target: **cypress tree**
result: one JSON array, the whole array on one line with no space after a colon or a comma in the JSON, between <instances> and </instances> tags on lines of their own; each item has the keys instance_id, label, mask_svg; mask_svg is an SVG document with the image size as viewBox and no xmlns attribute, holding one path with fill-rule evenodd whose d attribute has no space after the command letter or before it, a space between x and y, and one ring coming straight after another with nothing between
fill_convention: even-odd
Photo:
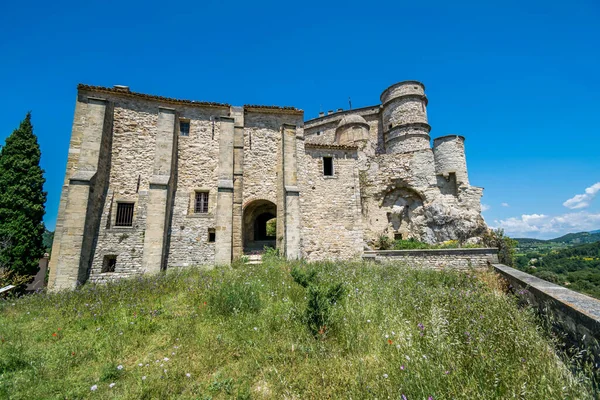
<instances>
[{"instance_id":1,"label":"cypress tree","mask_svg":"<svg viewBox=\"0 0 600 400\"><path fill-rule=\"evenodd\" d=\"M43 175L44 171L39 167L41 152L31 122L31 113L28 113L20 125L6 140L5 146L0 149L0 242L4 243L4 249L0 249L0 266L19 275L33 275L38 272L39 259L44 255L43 236L45 229L42 219L45 213L46 194L43 190L44 179Z\"/></svg>"}]
</instances>

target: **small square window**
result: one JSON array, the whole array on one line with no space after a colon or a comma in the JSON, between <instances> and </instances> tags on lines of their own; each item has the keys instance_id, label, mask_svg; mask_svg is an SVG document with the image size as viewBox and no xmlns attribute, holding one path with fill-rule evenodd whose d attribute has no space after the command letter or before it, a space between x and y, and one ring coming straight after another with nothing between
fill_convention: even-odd
<instances>
[{"instance_id":1,"label":"small square window","mask_svg":"<svg viewBox=\"0 0 600 400\"><path fill-rule=\"evenodd\" d=\"M129 227L133 225L134 203L118 203L117 206L116 217L115 222L115 226L127 226Z\"/></svg>"},{"instance_id":2,"label":"small square window","mask_svg":"<svg viewBox=\"0 0 600 400\"><path fill-rule=\"evenodd\" d=\"M323 157L323 172L324 176L333 176L333 158L331 157Z\"/></svg>"},{"instance_id":3,"label":"small square window","mask_svg":"<svg viewBox=\"0 0 600 400\"><path fill-rule=\"evenodd\" d=\"M180 121L180 135L183 136L189 136L190 128L190 122L188 121Z\"/></svg>"},{"instance_id":4,"label":"small square window","mask_svg":"<svg viewBox=\"0 0 600 400\"><path fill-rule=\"evenodd\" d=\"M209 228L208 231L208 242L211 243L215 242L216 238L216 233L214 228Z\"/></svg>"},{"instance_id":5,"label":"small square window","mask_svg":"<svg viewBox=\"0 0 600 400\"><path fill-rule=\"evenodd\" d=\"M196 192L195 195L194 212L197 213L208 213L208 192Z\"/></svg>"},{"instance_id":6,"label":"small square window","mask_svg":"<svg viewBox=\"0 0 600 400\"><path fill-rule=\"evenodd\" d=\"M106 273L115 272L117 257L116 255L108 255L104 256L102 268L101 273Z\"/></svg>"}]
</instances>

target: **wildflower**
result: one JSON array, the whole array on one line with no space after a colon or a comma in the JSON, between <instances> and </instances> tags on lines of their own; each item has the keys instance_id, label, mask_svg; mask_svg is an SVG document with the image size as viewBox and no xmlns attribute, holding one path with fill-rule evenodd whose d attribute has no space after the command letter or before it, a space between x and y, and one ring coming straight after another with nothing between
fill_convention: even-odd
<instances>
[{"instance_id":1,"label":"wildflower","mask_svg":"<svg viewBox=\"0 0 600 400\"><path fill-rule=\"evenodd\" d=\"M259 329L256 327L253 328L255 332L256 331Z\"/></svg>"},{"instance_id":2,"label":"wildflower","mask_svg":"<svg viewBox=\"0 0 600 400\"><path fill-rule=\"evenodd\" d=\"M75 356L76 353L74 352L72 352L72 356Z\"/></svg>"},{"instance_id":3,"label":"wildflower","mask_svg":"<svg viewBox=\"0 0 600 400\"><path fill-rule=\"evenodd\" d=\"M406 360L410 361L410 357L407 355L405 356Z\"/></svg>"},{"instance_id":4,"label":"wildflower","mask_svg":"<svg viewBox=\"0 0 600 400\"><path fill-rule=\"evenodd\" d=\"M383 378L387 379L388 378L388 374L383 374Z\"/></svg>"},{"instance_id":5,"label":"wildflower","mask_svg":"<svg viewBox=\"0 0 600 400\"><path fill-rule=\"evenodd\" d=\"M190 378L191 376L191 374L190 373L186 373L186 377Z\"/></svg>"},{"instance_id":6,"label":"wildflower","mask_svg":"<svg viewBox=\"0 0 600 400\"><path fill-rule=\"evenodd\" d=\"M167 369L164 369L164 373L166 374L167 373Z\"/></svg>"},{"instance_id":7,"label":"wildflower","mask_svg":"<svg viewBox=\"0 0 600 400\"><path fill-rule=\"evenodd\" d=\"M432 396L430 396L429 395L428 400L434 400Z\"/></svg>"},{"instance_id":8,"label":"wildflower","mask_svg":"<svg viewBox=\"0 0 600 400\"><path fill-rule=\"evenodd\" d=\"M388 343L389 345L393 344L393 341L390 339L388 339Z\"/></svg>"},{"instance_id":9,"label":"wildflower","mask_svg":"<svg viewBox=\"0 0 600 400\"><path fill-rule=\"evenodd\" d=\"M139 363L138 366L141 367L144 365L141 363Z\"/></svg>"},{"instance_id":10,"label":"wildflower","mask_svg":"<svg viewBox=\"0 0 600 400\"><path fill-rule=\"evenodd\" d=\"M169 361L169 358L165 357L164 360L165 361Z\"/></svg>"},{"instance_id":11,"label":"wildflower","mask_svg":"<svg viewBox=\"0 0 600 400\"><path fill-rule=\"evenodd\" d=\"M142 378L142 380L146 380L146 376L142 376L141 380Z\"/></svg>"},{"instance_id":12,"label":"wildflower","mask_svg":"<svg viewBox=\"0 0 600 400\"><path fill-rule=\"evenodd\" d=\"M117 368L118 370L122 370L123 368L123 366L122 365L118 365Z\"/></svg>"},{"instance_id":13,"label":"wildflower","mask_svg":"<svg viewBox=\"0 0 600 400\"><path fill-rule=\"evenodd\" d=\"M403 393L402 396L402 400L407 400L407 398Z\"/></svg>"},{"instance_id":14,"label":"wildflower","mask_svg":"<svg viewBox=\"0 0 600 400\"><path fill-rule=\"evenodd\" d=\"M449 372L447 369L445 372L446 375L450 373Z\"/></svg>"},{"instance_id":15,"label":"wildflower","mask_svg":"<svg viewBox=\"0 0 600 400\"><path fill-rule=\"evenodd\" d=\"M57 337L57 333L55 332L53 333L52 334L53 337Z\"/></svg>"},{"instance_id":16,"label":"wildflower","mask_svg":"<svg viewBox=\"0 0 600 400\"><path fill-rule=\"evenodd\" d=\"M424 326L421 322L420 324L419 322L418 327L420 330L424 330Z\"/></svg>"},{"instance_id":17,"label":"wildflower","mask_svg":"<svg viewBox=\"0 0 600 400\"><path fill-rule=\"evenodd\" d=\"M372 321L369 319L368 318L367 323L370 323Z\"/></svg>"},{"instance_id":18,"label":"wildflower","mask_svg":"<svg viewBox=\"0 0 600 400\"><path fill-rule=\"evenodd\" d=\"M396 346L397 349L400 349L401 346L398 344Z\"/></svg>"},{"instance_id":19,"label":"wildflower","mask_svg":"<svg viewBox=\"0 0 600 400\"><path fill-rule=\"evenodd\" d=\"M401 370L405 370L405 366L403 365L401 365L400 368Z\"/></svg>"},{"instance_id":20,"label":"wildflower","mask_svg":"<svg viewBox=\"0 0 600 400\"><path fill-rule=\"evenodd\" d=\"M427 356L425 355L421 356L424 358L422 359L427 359Z\"/></svg>"},{"instance_id":21,"label":"wildflower","mask_svg":"<svg viewBox=\"0 0 600 400\"><path fill-rule=\"evenodd\" d=\"M92 391L96 391L98 387L96 386L98 385L95 385L91 386L90 390Z\"/></svg>"},{"instance_id":22,"label":"wildflower","mask_svg":"<svg viewBox=\"0 0 600 400\"><path fill-rule=\"evenodd\" d=\"M386 334L385 337L387 340L389 337L389 335Z\"/></svg>"},{"instance_id":23,"label":"wildflower","mask_svg":"<svg viewBox=\"0 0 600 400\"><path fill-rule=\"evenodd\" d=\"M109 383L109 388L113 388L116 384L115 383L111 383L110 385Z\"/></svg>"}]
</instances>

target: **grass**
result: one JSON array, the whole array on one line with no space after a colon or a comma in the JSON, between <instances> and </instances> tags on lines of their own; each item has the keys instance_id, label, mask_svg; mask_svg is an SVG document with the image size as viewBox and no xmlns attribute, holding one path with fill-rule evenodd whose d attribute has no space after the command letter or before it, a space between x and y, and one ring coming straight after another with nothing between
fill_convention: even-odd
<instances>
[{"instance_id":1,"label":"grass","mask_svg":"<svg viewBox=\"0 0 600 400\"><path fill-rule=\"evenodd\" d=\"M592 398L591 382L583 375L573 374L569 362L559 359L531 311L518 308L516 299L503 294L498 279L490 272L467 273L410 269L404 266L354 263L291 264L267 255L263 265L227 268L174 270L164 275L127 280L103 286L86 285L78 291L36 295L0 302L0 398L21 399L83 398L180 399L269 398L305 399L346 398L470 399L479 398L575 399ZM307 307L317 287L344 288L321 316L324 325L315 333L309 314L320 306ZM295 265L298 279L313 282L302 286L289 273Z\"/></svg>"}]
</instances>

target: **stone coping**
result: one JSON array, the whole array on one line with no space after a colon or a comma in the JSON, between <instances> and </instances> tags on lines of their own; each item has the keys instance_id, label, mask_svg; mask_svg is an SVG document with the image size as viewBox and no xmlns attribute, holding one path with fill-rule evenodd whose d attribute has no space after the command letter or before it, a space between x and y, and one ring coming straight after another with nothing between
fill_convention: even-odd
<instances>
[{"instance_id":1,"label":"stone coping","mask_svg":"<svg viewBox=\"0 0 600 400\"><path fill-rule=\"evenodd\" d=\"M344 116L351 114L356 114L362 116L367 115L378 114L382 105L373 105L359 108L355 108L336 112L319 117L307 120L304 123L306 129L311 128L329 123L336 122L340 120Z\"/></svg>"},{"instance_id":2,"label":"stone coping","mask_svg":"<svg viewBox=\"0 0 600 400\"><path fill-rule=\"evenodd\" d=\"M600 300L591 297L541 279L526 273L502 264L492 264L493 268L513 284L516 283L528 290L541 300L551 300L555 302L555 307L559 308L564 312L575 315L579 323L583 323L595 334L600 336Z\"/></svg>"},{"instance_id":3,"label":"stone coping","mask_svg":"<svg viewBox=\"0 0 600 400\"><path fill-rule=\"evenodd\" d=\"M497 254L499 249L495 248L450 248L448 249L416 249L394 250L374 250L364 251L364 257L369 258L379 256L384 256L391 257L396 256L400 257L405 256L448 255L484 255L492 253Z\"/></svg>"}]
</instances>

